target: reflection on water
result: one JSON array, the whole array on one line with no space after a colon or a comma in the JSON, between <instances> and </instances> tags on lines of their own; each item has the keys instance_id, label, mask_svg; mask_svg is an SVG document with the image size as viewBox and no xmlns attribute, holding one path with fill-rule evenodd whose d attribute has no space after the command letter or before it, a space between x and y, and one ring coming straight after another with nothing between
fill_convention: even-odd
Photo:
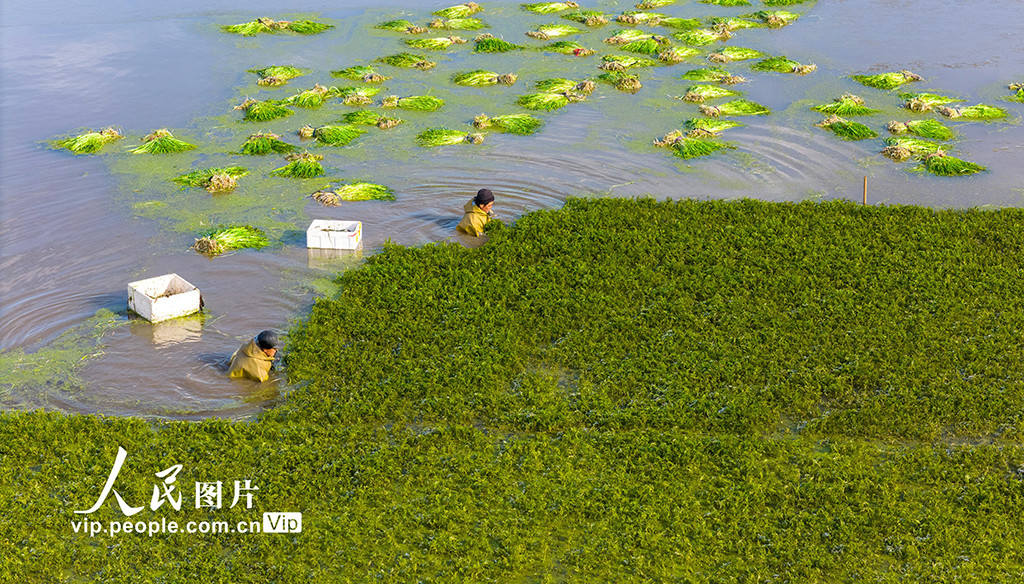
<instances>
[{"instance_id":1,"label":"reflection on water","mask_svg":"<svg viewBox=\"0 0 1024 584\"><path fill-rule=\"evenodd\" d=\"M774 109L775 116L743 120L747 126L728 131L737 149L726 155L686 163L649 147L650 140L681 125L690 110L664 96L681 94L688 83L670 79L650 84L635 97L606 90L547 119L543 133L530 138L491 133L482 147L441 149L404 155L394 148L374 157L337 154L340 177L347 179L378 177L397 192L395 202L366 201L328 208L307 199L300 212L280 212L279 246L262 251L245 250L210 259L190 251L192 229L135 215L132 206L168 191L164 182L133 185L129 193L100 157L74 156L46 149L40 142L78 128L117 125L138 132L169 126L214 140L231 133L220 127L205 137L195 128L198 117L222 115L226 103L238 103L253 77L243 70L263 64L269 54L318 70L343 66L346 57L329 48L313 56L302 51L305 39L226 39L215 31L218 24L310 10L339 21L369 3L350 0L342 7L291 0L241 5L229 2L96 4L75 17L79 7L21 0L0 3L0 158L0 348L38 348L104 308L125 314L125 283L174 272L200 287L208 307L204 317L153 324L134 320L103 338L103 353L78 372L85 388L51 387L26 404L74 411L189 418L250 415L280 395L280 377L263 384L225 378L226 362L234 350L261 329L284 330L307 310L315 295L337 293L332 274L352 268L388 240L409 246L444 240L475 246L480 240L453 233L464 205L480 187L495 191L497 216L508 223L530 210L558 208L566 196L749 197L783 201L840 197L859 200L864 175L869 177L871 202L953 207L1022 204L1024 168L1020 163L1024 132L1019 124L953 124L961 135L957 153L988 166L991 172L964 180L912 174L877 155L877 144L844 142L811 125L821 118L807 109L853 89L844 76L909 68L929 79L919 90L936 90L1006 107L1019 118L1023 105L996 101L1010 81L1024 81L1024 37L1018 32L1020 2L822 0L790 28L744 33L744 44L819 66L818 73L804 77L768 75L742 87L748 96ZM305 249L304 230L312 219L360 220L364 227L363 248L352 253ZM664 9L680 16L741 13L736 10L693 3ZM441 5L414 0L403 7L425 13ZM214 203L225 207L246 194L245 188ZM884 106L894 119L905 115L895 103ZM464 66L461 53L442 66ZM337 29L340 36L355 34L353 27ZM414 88L396 81L395 92ZM678 73L698 65L675 65ZM624 7L598 4L611 12Z\"/></svg>"}]
</instances>

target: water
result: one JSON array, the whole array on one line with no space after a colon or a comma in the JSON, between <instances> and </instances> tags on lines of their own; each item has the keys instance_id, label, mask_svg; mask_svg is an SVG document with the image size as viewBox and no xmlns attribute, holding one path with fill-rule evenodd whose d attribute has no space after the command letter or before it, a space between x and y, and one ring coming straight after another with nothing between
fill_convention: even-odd
<instances>
[{"instance_id":1,"label":"water","mask_svg":"<svg viewBox=\"0 0 1024 584\"><path fill-rule=\"evenodd\" d=\"M396 190L398 200L325 208L289 194L295 184L265 181L218 198L167 186L166 175L191 170L166 157L141 170L126 155L74 156L48 149L41 142L86 127L120 126L134 136L165 126L196 142L228 144L238 131L227 111L256 87L247 68L286 60L318 71L320 78L294 81L282 94L330 80L325 71L400 50L393 34L366 34L363 22L409 14L412 21L448 3L414 1L388 11L368 2L214 2L73 4L16 0L0 4L0 349L38 350L104 308L119 312L119 323L98 344L102 353L79 369L76 383L19 389L5 401L9 407L45 407L69 411L184 418L249 415L274 402L283 384L225 380L224 361L242 342L263 328L285 329L304 314L318 292L332 293L331 273L354 265L358 258L326 260L307 255L301 233L312 217L362 220L365 250L372 253L387 239L410 246L460 237L452 235L464 202L483 185L496 192L498 216L509 222L528 210L558 208L566 196L751 197L782 201L840 198L860 200L863 176L868 176L870 202L938 207L1018 206L1024 203L1024 131L1019 123L1024 105L997 101L1011 81L1024 81L1024 35L1017 25L1023 1L821 1L795 24L780 30L740 31L731 43L818 64L818 72L805 77L759 75L741 89L777 113L726 133L740 148L732 154L686 163L647 146L652 139L676 127L696 109L664 96L682 93L688 83L670 77L698 64L678 64L633 97L602 86L592 99L547 117L544 132L531 138L491 134L483 146L424 151L407 146L414 129L376 133L326 160L342 178L374 178ZM1015 119L1009 124L962 124L958 153L991 169L975 178L946 179L911 173L877 155L878 141L846 143L810 125L822 118L806 108L854 90L876 107L883 93L852 84L845 75L910 69L929 80L908 90L931 90L1008 108ZM209 310L206 318L151 325L124 315L127 282L175 271L201 288ZM189 250L196 228L229 220L265 224L282 244L269 250L233 253L210 260ZM217 32L217 27L266 15L279 19L299 12L334 19L338 29L320 37L237 38ZM465 123L465 112L493 105L495 90L443 88L436 93L450 102L435 125ZM728 9L685 3L659 10L677 16L733 15L758 9ZM502 55L492 57L501 72L544 68L538 56ZM533 25L557 19L519 15L514 5L489 6L485 19L511 15ZM410 94L420 78L389 82L389 93ZM290 132L312 112L266 126ZM210 166L226 158L213 147L194 158ZM527 42L521 28L493 31L515 42ZM452 68L468 62L465 49L438 66ZM895 119L909 118L891 102L882 108ZM629 7L602 1L596 6L614 14ZM595 73L589 61L579 67L579 76ZM526 93L528 76L510 94ZM428 118L403 113L414 126ZM729 67L748 76L745 64Z\"/></svg>"}]
</instances>

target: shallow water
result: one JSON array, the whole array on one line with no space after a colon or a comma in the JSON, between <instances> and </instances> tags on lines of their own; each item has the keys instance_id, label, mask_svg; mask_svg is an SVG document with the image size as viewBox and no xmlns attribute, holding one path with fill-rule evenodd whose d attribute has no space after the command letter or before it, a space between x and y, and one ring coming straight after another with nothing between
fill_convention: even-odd
<instances>
[{"instance_id":1,"label":"shallow water","mask_svg":"<svg viewBox=\"0 0 1024 584\"><path fill-rule=\"evenodd\" d=\"M326 72L404 49L395 35L367 30L368 23L408 15L415 22L449 2L408 2L391 11L367 2L235 2L75 4L14 0L0 4L0 347L36 350L105 308L118 312L122 324L105 335L73 383L16 389L4 402L9 406L168 417L247 416L278 396L281 386L225 380L222 363L239 344L263 328L283 329L307 310L316 293L332 293L331 273L356 264L359 258L323 259L306 253L301 232L312 218L358 219L364 223L364 252L376 250L388 239L411 246L451 238L464 202L482 185L496 191L498 216L509 222L528 210L558 208L566 196L751 197L782 201L861 197L862 177L868 176L870 202L938 207L1019 206L1024 202L1024 105L998 101L1012 81L1024 81L1024 37L1018 25L1024 1L824 1L792 10L809 12L785 29L740 31L729 43L818 64L812 75L749 74L744 63L728 67L752 79L740 89L776 113L725 133L738 150L688 163L648 144L696 113L696 107L665 97L682 94L689 83L671 78L701 63L692 60L642 77L646 87L634 96L602 86L589 100L546 115L544 132L530 138L491 133L482 146L422 150L408 144L425 125L465 126L466 116L497 108L569 61L534 54L489 56L494 70L526 72L512 89L457 88L440 82L435 93L449 102L438 114L402 113L409 126L369 134L347 149L332 149L326 161L331 178L376 180L396 190L397 200L325 208L303 197L324 181L252 180L233 194L212 197L199 189L182 193L166 177L230 160L222 153L250 128L290 132L307 120L325 123L322 113L300 111L294 117L240 130L230 107L257 89L246 68L288 62L316 71L277 91L279 96L332 80ZM1011 123L958 123L957 153L990 169L970 178L939 178L912 172L877 155L880 141L845 142L811 125L823 117L807 109L851 90L896 119L910 118L889 93L857 86L845 75L910 69L928 79L906 90L930 90L1005 107L1012 113ZM202 289L207 317L152 325L125 316L126 283L175 271ZM243 251L209 259L188 250L197 230L213 223L245 221L265 227L282 244L263 251ZM280 18L300 13L330 19L339 28L318 37L232 37L216 27L265 15ZM87 127L119 126L132 136L102 156L74 156L47 148L44 141ZM161 126L204 147L194 154L141 161L117 152L139 136ZM437 72L413 73L388 83L388 93L422 93L423 81L469 67L472 43L440 59ZM515 5L486 5L497 35L527 44L520 31L558 18L521 15ZM676 16L734 15L756 10L683 3L657 10ZM615 14L630 6L600 1L595 6ZM579 77L597 72L590 61L576 63ZM282 164L269 159L244 163L262 170ZM601 32L589 34L585 43L600 49Z\"/></svg>"}]
</instances>

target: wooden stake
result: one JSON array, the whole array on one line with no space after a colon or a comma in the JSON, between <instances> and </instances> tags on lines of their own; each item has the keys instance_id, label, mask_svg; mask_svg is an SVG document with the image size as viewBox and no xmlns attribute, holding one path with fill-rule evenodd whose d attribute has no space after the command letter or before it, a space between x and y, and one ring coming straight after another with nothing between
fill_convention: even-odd
<instances>
[{"instance_id":1,"label":"wooden stake","mask_svg":"<svg viewBox=\"0 0 1024 584\"><path fill-rule=\"evenodd\" d=\"M867 178L868 177L864 176L863 181L863 205L867 205Z\"/></svg>"}]
</instances>

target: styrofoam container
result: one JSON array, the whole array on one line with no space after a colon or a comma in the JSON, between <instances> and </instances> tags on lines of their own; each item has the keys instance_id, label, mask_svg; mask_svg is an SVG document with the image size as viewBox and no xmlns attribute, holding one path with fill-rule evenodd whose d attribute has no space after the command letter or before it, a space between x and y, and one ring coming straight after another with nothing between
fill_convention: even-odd
<instances>
[{"instance_id":1,"label":"styrofoam container","mask_svg":"<svg viewBox=\"0 0 1024 584\"><path fill-rule=\"evenodd\" d=\"M362 236L361 227L361 222L357 221L323 220L314 220L307 230L307 248L328 249L356 249L361 243Z\"/></svg>"},{"instance_id":2,"label":"styrofoam container","mask_svg":"<svg viewBox=\"0 0 1024 584\"><path fill-rule=\"evenodd\" d=\"M128 284L128 308L152 323L200 312L201 307L201 295L200 290L176 274L170 274L134 282Z\"/></svg>"}]
</instances>

